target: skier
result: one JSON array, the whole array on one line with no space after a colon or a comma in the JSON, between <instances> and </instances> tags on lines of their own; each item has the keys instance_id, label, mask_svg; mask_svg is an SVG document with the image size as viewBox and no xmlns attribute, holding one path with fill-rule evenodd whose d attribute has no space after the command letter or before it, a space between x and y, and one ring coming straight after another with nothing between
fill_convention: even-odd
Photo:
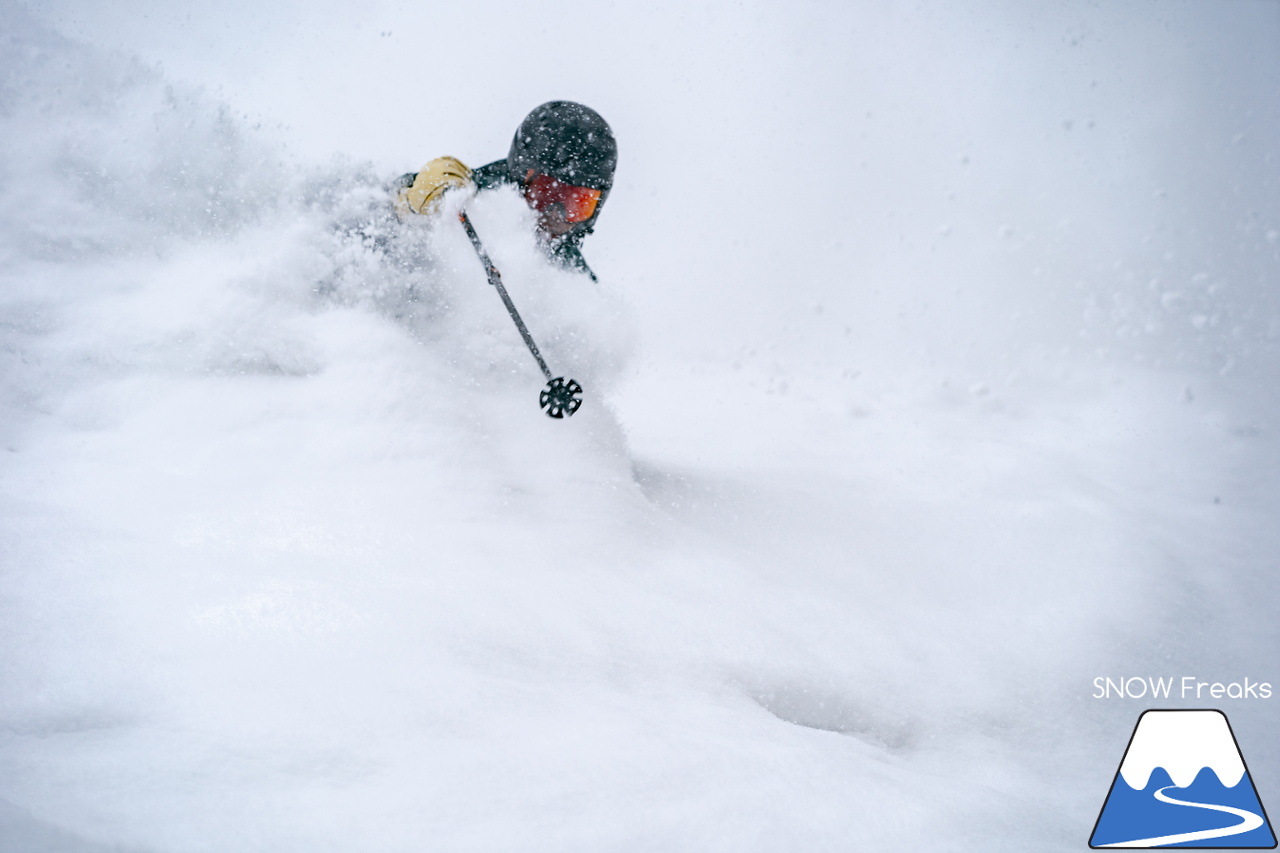
<instances>
[{"instance_id":1,"label":"skier","mask_svg":"<svg viewBox=\"0 0 1280 853\"><path fill-rule=\"evenodd\" d=\"M579 270L598 280L580 253L580 242L591 231L611 188L617 159L616 141L607 122L591 108L571 101L552 101L535 108L523 121L514 135L507 157L472 170L451 155L429 161L419 172L406 174L397 181L396 211L403 218L434 213L447 189L476 187L480 191L513 184L538 214L538 235L549 257L568 268Z\"/></svg>"}]
</instances>

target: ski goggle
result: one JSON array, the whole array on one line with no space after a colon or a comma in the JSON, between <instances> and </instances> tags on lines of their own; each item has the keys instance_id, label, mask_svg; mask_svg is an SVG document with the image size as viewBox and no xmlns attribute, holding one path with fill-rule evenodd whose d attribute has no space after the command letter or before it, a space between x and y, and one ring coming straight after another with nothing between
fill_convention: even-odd
<instances>
[{"instance_id":1,"label":"ski goggle","mask_svg":"<svg viewBox=\"0 0 1280 853\"><path fill-rule=\"evenodd\" d=\"M548 175L536 173L531 169L527 172L524 187L525 198L532 207L540 212L545 212L558 205L563 209L565 222L573 223L581 222L590 218L595 211L601 197L601 190L566 184Z\"/></svg>"}]
</instances>

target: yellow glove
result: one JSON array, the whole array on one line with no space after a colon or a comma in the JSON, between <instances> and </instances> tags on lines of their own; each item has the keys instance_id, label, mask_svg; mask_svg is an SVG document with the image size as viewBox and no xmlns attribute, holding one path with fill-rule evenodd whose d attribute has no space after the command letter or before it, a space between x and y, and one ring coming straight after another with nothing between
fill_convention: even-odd
<instances>
[{"instance_id":1,"label":"yellow glove","mask_svg":"<svg viewBox=\"0 0 1280 853\"><path fill-rule=\"evenodd\" d=\"M430 214L437 208L446 190L453 188L466 188L472 186L471 170L459 160L451 156L445 156L430 161L418 172L411 186L401 189L397 198L399 205L416 214Z\"/></svg>"}]
</instances>

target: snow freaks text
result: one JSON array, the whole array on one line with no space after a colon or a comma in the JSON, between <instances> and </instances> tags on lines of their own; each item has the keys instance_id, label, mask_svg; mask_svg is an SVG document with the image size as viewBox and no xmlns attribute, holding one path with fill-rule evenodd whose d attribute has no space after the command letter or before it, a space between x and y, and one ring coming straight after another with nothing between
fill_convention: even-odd
<instances>
[{"instance_id":1,"label":"snow freaks text","mask_svg":"<svg viewBox=\"0 0 1280 853\"><path fill-rule=\"evenodd\" d=\"M1178 698L1191 700L1206 699L1270 699L1273 693L1271 682L1258 682L1246 677L1241 680L1226 683L1215 681L1203 681L1194 676L1170 677L1130 677L1112 678L1100 676L1094 679L1092 698L1099 699L1121 698L1128 699Z\"/></svg>"}]
</instances>

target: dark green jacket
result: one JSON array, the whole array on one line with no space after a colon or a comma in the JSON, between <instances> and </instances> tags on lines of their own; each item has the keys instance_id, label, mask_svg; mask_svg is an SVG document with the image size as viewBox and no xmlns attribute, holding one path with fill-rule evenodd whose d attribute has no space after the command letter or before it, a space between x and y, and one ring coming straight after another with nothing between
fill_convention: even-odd
<instances>
[{"instance_id":1,"label":"dark green jacket","mask_svg":"<svg viewBox=\"0 0 1280 853\"><path fill-rule=\"evenodd\" d=\"M561 237L548 239L543 242L549 256L566 268L572 269L585 273L594 281L598 281L597 277L587 264L581 253L580 244L583 238L593 230L590 224L583 223L584 227L573 231ZM507 161L504 159L484 165L472 171L472 177L478 189L482 191L506 185L517 185L516 181L508 174ZM417 177L416 173L407 173L394 183L397 188L409 187Z\"/></svg>"},{"instance_id":2,"label":"dark green jacket","mask_svg":"<svg viewBox=\"0 0 1280 853\"><path fill-rule=\"evenodd\" d=\"M549 256L567 268L571 268L586 273L594 281L598 281L597 277L587 264L581 253L580 244L583 238L593 230L588 226L581 230L575 230L559 238L550 239L545 242ZM517 183L509 174L507 160L503 159L479 167L472 172L472 177L479 191Z\"/></svg>"}]
</instances>

